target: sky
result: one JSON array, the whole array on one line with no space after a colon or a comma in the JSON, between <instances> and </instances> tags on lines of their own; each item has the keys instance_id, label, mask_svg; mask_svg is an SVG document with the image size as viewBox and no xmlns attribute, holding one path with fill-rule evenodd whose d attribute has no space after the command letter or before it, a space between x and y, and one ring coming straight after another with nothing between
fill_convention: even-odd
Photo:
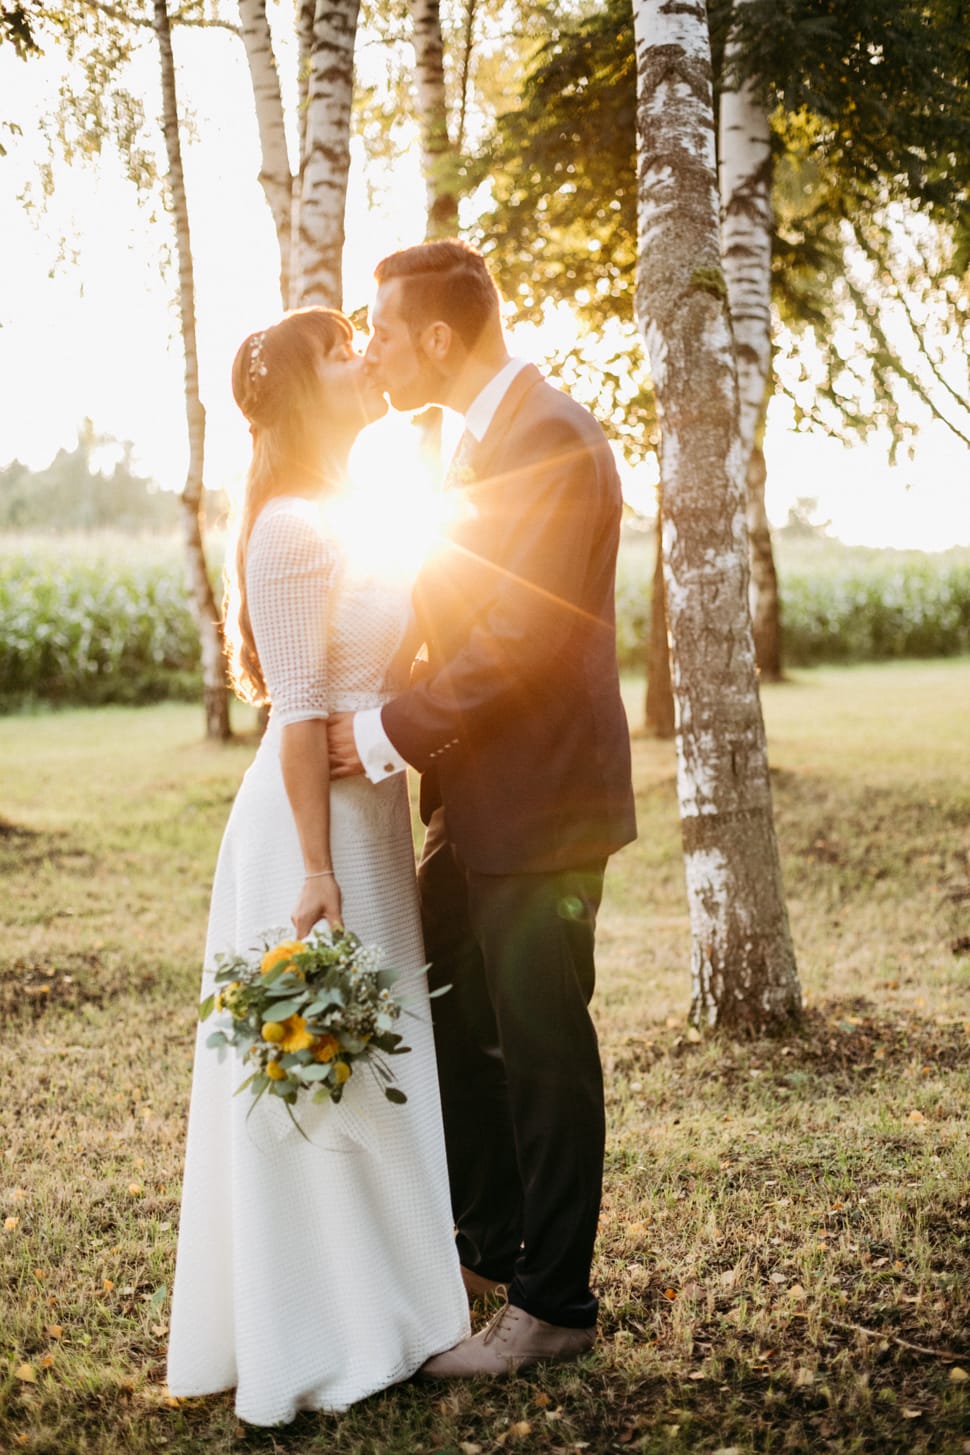
<instances>
[{"instance_id":1,"label":"sky","mask_svg":"<svg viewBox=\"0 0 970 1455\"><path fill-rule=\"evenodd\" d=\"M98 432L133 443L135 467L169 489L181 489L187 461L180 340L174 304L175 272L162 264L172 245L168 219L141 207L116 162L59 168L53 197L45 213L29 213L17 198L44 156L37 120L53 103L62 62L55 56L24 63L7 46L0 51L0 118L17 118L24 135L5 139L8 155L0 160L0 466L16 459L41 470L60 448L73 449L82 420L90 418ZM183 144L196 269L201 388L207 412L207 485L238 492L248 460L249 436L230 396L230 364L241 338L279 317L275 234L257 177L260 160L242 43L224 34L181 34L176 38L181 91L194 116L193 136ZM921 433L914 459L890 468L880 445L848 448L819 436L793 433L783 399L772 406L766 440L768 518L781 526L795 501L814 498L816 519L831 522L831 533L847 543L937 550L970 543L970 454L939 424ZM370 301L373 265L387 252L423 236L423 189L416 146L369 197L362 146L354 143L344 260L347 311ZM417 452L415 432L406 420L391 415L361 440L354 473L396 476ZM622 470L627 497L636 508L652 513L652 469ZM148 46L136 82L150 95L156 85L153 54ZM540 341L529 329L520 351L533 358Z\"/></svg>"}]
</instances>

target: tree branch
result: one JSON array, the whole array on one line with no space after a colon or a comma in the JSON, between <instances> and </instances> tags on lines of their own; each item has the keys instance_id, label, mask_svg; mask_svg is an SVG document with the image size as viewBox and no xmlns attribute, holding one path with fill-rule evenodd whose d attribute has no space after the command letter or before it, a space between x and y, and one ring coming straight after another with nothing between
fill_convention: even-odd
<instances>
[{"instance_id":1,"label":"tree branch","mask_svg":"<svg viewBox=\"0 0 970 1455\"><path fill-rule=\"evenodd\" d=\"M84 7L122 24L150 29L154 27L150 17L136 17L115 6L106 3L102 0L81 0ZM208 20L184 15L177 12L171 16L171 24L191 28L220 29L237 36L241 35L240 27L230 22L217 19Z\"/></svg>"}]
</instances>

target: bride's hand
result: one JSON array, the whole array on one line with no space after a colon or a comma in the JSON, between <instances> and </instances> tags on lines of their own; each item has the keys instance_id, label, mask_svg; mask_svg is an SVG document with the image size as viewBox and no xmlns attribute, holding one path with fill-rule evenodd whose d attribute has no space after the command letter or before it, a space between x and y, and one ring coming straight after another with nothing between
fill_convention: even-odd
<instances>
[{"instance_id":1,"label":"bride's hand","mask_svg":"<svg viewBox=\"0 0 970 1455\"><path fill-rule=\"evenodd\" d=\"M305 879L291 918L297 935L302 940L319 920L325 919L332 930L343 929L341 892L336 879L331 875L309 878Z\"/></svg>"}]
</instances>

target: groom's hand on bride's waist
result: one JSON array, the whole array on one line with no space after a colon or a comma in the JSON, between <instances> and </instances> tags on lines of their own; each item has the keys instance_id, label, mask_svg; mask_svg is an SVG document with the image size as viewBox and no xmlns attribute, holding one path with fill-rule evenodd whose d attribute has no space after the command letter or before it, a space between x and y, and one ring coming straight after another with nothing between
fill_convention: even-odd
<instances>
[{"instance_id":1,"label":"groom's hand on bride's waist","mask_svg":"<svg viewBox=\"0 0 970 1455\"><path fill-rule=\"evenodd\" d=\"M357 752L353 728L353 713L347 712L330 713L328 720L328 742L331 779L338 779L362 774L364 769Z\"/></svg>"}]
</instances>

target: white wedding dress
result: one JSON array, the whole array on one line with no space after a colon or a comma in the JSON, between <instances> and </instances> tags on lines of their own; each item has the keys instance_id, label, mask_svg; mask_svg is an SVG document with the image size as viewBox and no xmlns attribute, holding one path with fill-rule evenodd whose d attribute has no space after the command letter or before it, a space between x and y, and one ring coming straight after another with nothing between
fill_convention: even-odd
<instances>
[{"instance_id":1,"label":"white wedding dress","mask_svg":"<svg viewBox=\"0 0 970 1455\"><path fill-rule=\"evenodd\" d=\"M298 1105L295 1110L310 1141L299 1135L280 1100L263 1096L249 1117L251 1094L233 1095L247 1071L235 1052L222 1059L205 1044L215 1022L201 1024L196 1045L168 1359L168 1389L178 1397L234 1389L238 1417L259 1426L287 1422L300 1410L339 1410L414 1373L427 1357L453 1345L468 1332L468 1308L455 1249L417 898L406 777L398 773L376 786L359 777L331 784L331 845L347 927L385 951L385 963L406 972L395 988L419 1019L404 1015L398 1025L412 1051L392 1063L407 1105L391 1105L364 1067L357 1068L339 1105ZM271 500L255 522L248 551L247 592L252 625L272 704L269 726L236 797L222 843L213 888L202 994L209 994L215 953L254 947L266 929L286 929L303 880L302 856L278 761L281 729L288 722L378 705L387 699L386 676L407 620L407 590L356 578L310 502L290 497Z\"/></svg>"}]
</instances>

